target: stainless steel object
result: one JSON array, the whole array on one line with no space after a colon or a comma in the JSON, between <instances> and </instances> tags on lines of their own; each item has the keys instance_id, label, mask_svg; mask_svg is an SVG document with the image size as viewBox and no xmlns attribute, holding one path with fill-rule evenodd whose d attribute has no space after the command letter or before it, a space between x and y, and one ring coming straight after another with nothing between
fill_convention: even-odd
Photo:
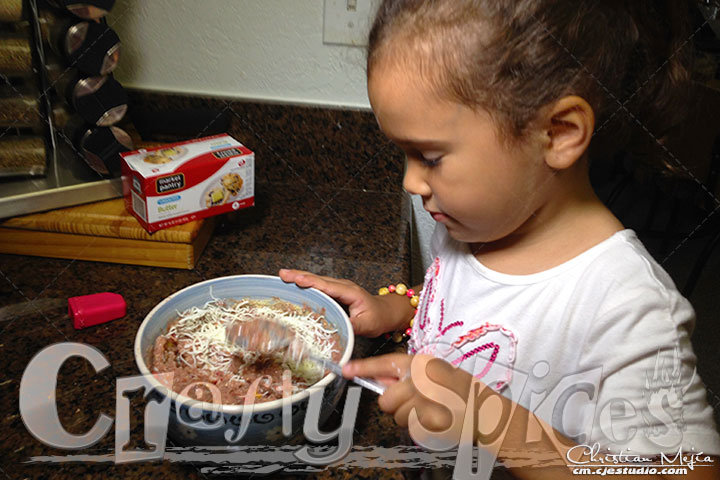
<instances>
[{"instance_id":1,"label":"stainless steel object","mask_svg":"<svg viewBox=\"0 0 720 480\"><path fill-rule=\"evenodd\" d=\"M266 353L283 352L283 356L297 363L304 360L308 360L320 366L329 370L337 375L342 376L342 367L331 360L318 357L312 354L290 329L279 323L263 318L258 318L242 324L236 323L231 323L226 330L226 337L229 342L234 343L242 348ZM380 395L384 393L386 386L372 379L361 377L354 377L350 379L355 383Z\"/></svg>"},{"instance_id":2,"label":"stainless steel object","mask_svg":"<svg viewBox=\"0 0 720 480\"><path fill-rule=\"evenodd\" d=\"M122 184L120 178L106 179L89 168L70 142L56 140L53 116L49 115L47 119L47 130L46 147L48 152L47 171L45 177L34 177L20 180L4 181L0 184L0 217L3 218L114 198L122 196ZM32 19L32 35L39 63L45 66L47 62L39 25L37 24L38 12L36 0L25 0L24 4L27 8L28 18ZM40 91L47 91L52 84L42 69L38 69L39 86ZM40 101L44 112L52 110L48 95L44 95Z\"/></svg>"},{"instance_id":3,"label":"stainless steel object","mask_svg":"<svg viewBox=\"0 0 720 480\"><path fill-rule=\"evenodd\" d=\"M119 153L133 150L133 142L131 138L124 130L114 127L99 127L92 129L88 129L81 137L78 142L79 151L85 159L87 164L95 171L103 175L111 175L117 177L121 174L120 160Z\"/></svg>"},{"instance_id":4,"label":"stainless steel object","mask_svg":"<svg viewBox=\"0 0 720 480\"><path fill-rule=\"evenodd\" d=\"M115 32L105 24L85 21L74 24L66 29L63 40L61 42L64 54L67 58L70 65L89 75L106 75L112 72L118 65L120 56L120 40Z\"/></svg>"},{"instance_id":5,"label":"stainless steel object","mask_svg":"<svg viewBox=\"0 0 720 480\"><path fill-rule=\"evenodd\" d=\"M113 6L116 0L47 0L53 5L59 8L65 8L73 14L81 18L93 20L96 20L106 16Z\"/></svg>"},{"instance_id":6,"label":"stainless steel object","mask_svg":"<svg viewBox=\"0 0 720 480\"><path fill-rule=\"evenodd\" d=\"M119 62L121 49L121 42L116 32L105 23L93 21L85 21L72 17L68 18L60 17L48 11L42 11L37 21L43 41L55 53L63 57L68 66L76 68L88 76L99 75L106 75L114 71ZM26 35L32 33L32 22L30 20L14 23L15 32Z\"/></svg>"},{"instance_id":7,"label":"stainless steel object","mask_svg":"<svg viewBox=\"0 0 720 480\"><path fill-rule=\"evenodd\" d=\"M121 85L110 76L97 76L95 77L83 78L76 82L72 89L71 98L73 106L79 114L89 122L99 126L112 126L122 119L127 111L127 96Z\"/></svg>"}]
</instances>

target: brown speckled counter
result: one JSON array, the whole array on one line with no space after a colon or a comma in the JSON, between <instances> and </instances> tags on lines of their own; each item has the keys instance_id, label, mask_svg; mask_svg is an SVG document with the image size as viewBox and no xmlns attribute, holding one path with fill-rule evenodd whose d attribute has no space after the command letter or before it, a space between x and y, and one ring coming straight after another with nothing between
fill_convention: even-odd
<instances>
[{"instance_id":1,"label":"brown speckled counter","mask_svg":"<svg viewBox=\"0 0 720 480\"><path fill-rule=\"evenodd\" d=\"M196 464L169 461L113 465L114 428L98 444L80 451L57 450L44 445L28 432L20 415L18 402L20 381L27 364L44 347L60 342L78 342L94 346L106 356L111 366L97 374L88 362L75 358L66 362L60 370L57 387L57 406L64 428L72 434L85 433L102 413L115 417L115 379L138 374L132 351L136 331L146 314L162 299L185 286L214 277L248 273L275 274L282 267L300 268L338 277L350 278L370 289L409 278L409 240L410 203L401 188L402 157L379 132L371 112L362 112L212 101L234 112L231 134L257 152L257 207L222 218L214 235L194 270L190 271L5 255L0 255L0 363L0 397L2 436L0 443L0 478L175 478L192 479L213 477ZM125 318L80 331L73 330L67 314L67 298L104 291L120 292L129 304ZM375 395L364 390L353 441L358 446L383 446L408 445L408 438L378 409ZM413 478L419 470L327 468L302 478ZM80 455L110 455L108 462L41 463L28 460L49 455ZM205 105L207 100L182 97L152 97L135 94L134 102L151 102L155 105ZM382 340L359 340L355 355L366 356L396 348ZM131 447L141 439L143 401L139 396L131 398L135 411Z\"/></svg>"}]
</instances>

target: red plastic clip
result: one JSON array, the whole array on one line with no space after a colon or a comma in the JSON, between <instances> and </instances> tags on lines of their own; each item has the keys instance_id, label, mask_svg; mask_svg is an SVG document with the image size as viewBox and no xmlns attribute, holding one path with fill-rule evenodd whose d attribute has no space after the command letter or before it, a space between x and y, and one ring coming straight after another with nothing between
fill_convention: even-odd
<instances>
[{"instance_id":1,"label":"red plastic clip","mask_svg":"<svg viewBox=\"0 0 720 480\"><path fill-rule=\"evenodd\" d=\"M123 317L126 313L126 303L122 296L118 294L108 292L100 293L82 296L72 297L68 299L68 312L73 321L73 325L75 329L81 329L95 325L108 322Z\"/></svg>"}]
</instances>

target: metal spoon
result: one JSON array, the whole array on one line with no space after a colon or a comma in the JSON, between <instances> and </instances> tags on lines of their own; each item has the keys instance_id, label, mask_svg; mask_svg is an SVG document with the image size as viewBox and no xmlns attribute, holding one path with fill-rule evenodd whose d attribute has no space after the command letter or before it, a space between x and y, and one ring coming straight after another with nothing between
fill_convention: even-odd
<instances>
[{"instance_id":1,"label":"metal spoon","mask_svg":"<svg viewBox=\"0 0 720 480\"><path fill-rule=\"evenodd\" d=\"M319 365L342 377L342 367L334 361L318 357L306 348L302 340L297 337L293 331L284 325L264 318L258 318L248 322L233 322L226 327L226 337L229 343L234 343L244 349L267 353L274 353L282 350L285 358L290 358L297 363L303 360L308 360ZM384 393L386 386L372 379L361 377L352 377L352 381L357 384L380 395Z\"/></svg>"}]
</instances>

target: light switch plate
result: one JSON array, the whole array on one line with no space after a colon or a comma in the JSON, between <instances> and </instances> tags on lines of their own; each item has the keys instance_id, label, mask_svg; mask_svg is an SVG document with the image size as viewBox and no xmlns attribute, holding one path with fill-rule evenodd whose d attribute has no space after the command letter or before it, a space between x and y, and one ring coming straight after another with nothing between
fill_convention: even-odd
<instances>
[{"instance_id":1,"label":"light switch plate","mask_svg":"<svg viewBox=\"0 0 720 480\"><path fill-rule=\"evenodd\" d=\"M371 24L381 0L325 0L324 5L323 43L363 47L367 45L367 39Z\"/></svg>"}]
</instances>

